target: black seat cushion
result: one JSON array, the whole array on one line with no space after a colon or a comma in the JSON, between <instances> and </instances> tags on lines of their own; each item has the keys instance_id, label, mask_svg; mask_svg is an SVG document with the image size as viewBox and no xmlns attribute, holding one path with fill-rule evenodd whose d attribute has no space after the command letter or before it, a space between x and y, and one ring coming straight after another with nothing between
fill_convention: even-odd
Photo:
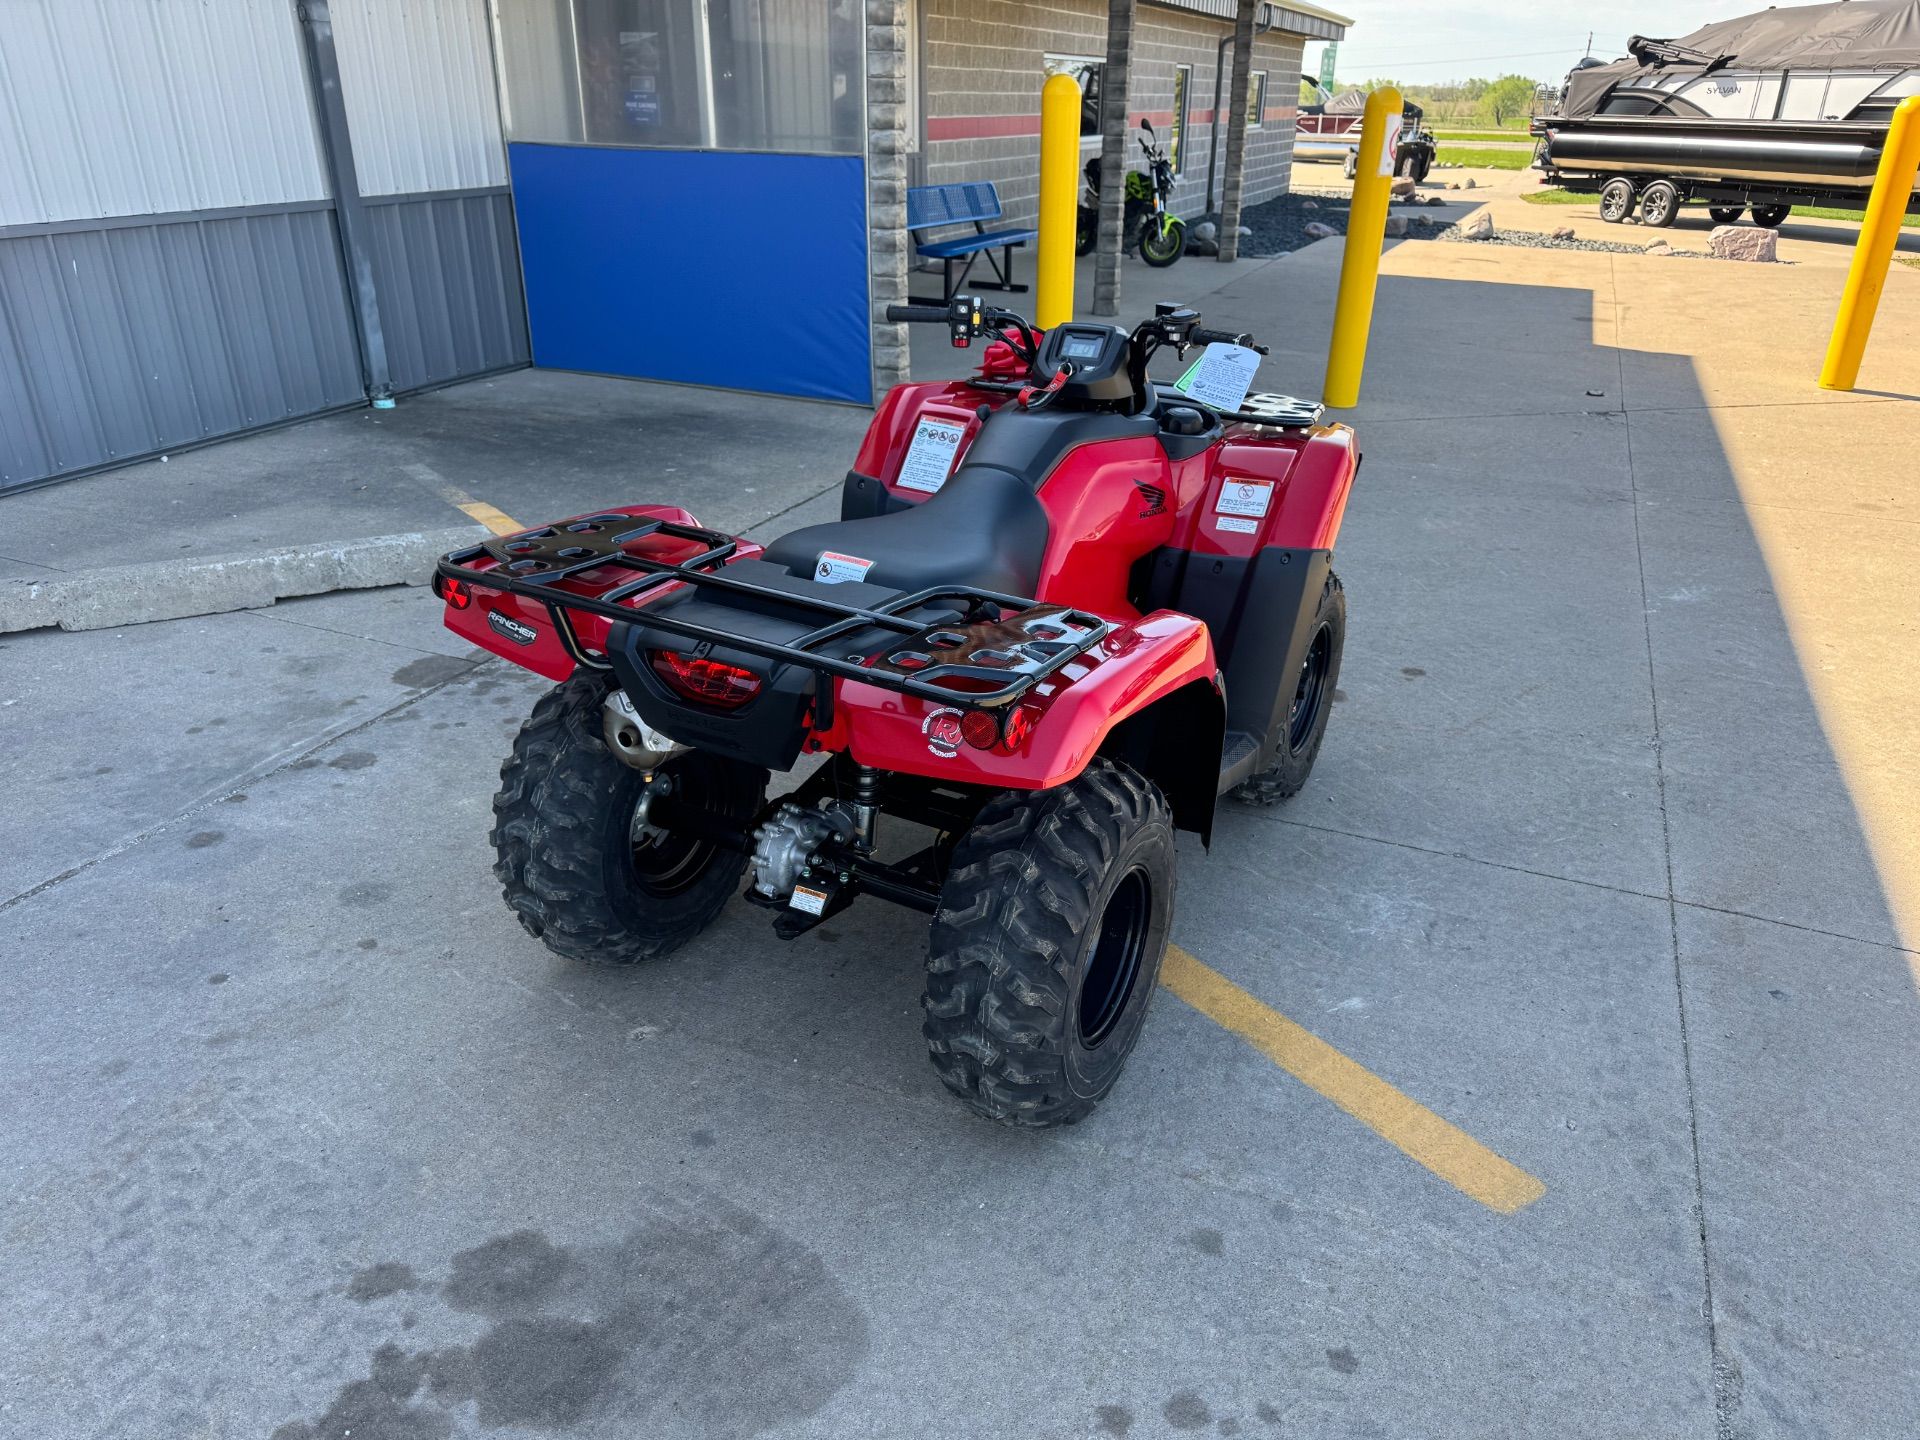
<instances>
[{"instance_id":1,"label":"black seat cushion","mask_svg":"<svg viewBox=\"0 0 1920 1440\"><path fill-rule=\"evenodd\" d=\"M781 537L769 546L764 557L796 576L812 576L823 552L830 551L874 562L863 578L867 583L909 592L937 586L965 585L1025 598L1034 596L1049 534L1045 511L1028 480L995 466L963 464L937 493L912 508L883 515L805 527Z\"/></svg>"}]
</instances>

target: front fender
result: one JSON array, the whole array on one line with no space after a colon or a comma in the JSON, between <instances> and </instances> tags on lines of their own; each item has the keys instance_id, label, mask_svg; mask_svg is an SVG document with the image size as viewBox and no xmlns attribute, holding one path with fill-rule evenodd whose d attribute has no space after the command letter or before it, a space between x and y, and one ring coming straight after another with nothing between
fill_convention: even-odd
<instances>
[{"instance_id":1,"label":"front fender","mask_svg":"<svg viewBox=\"0 0 1920 1440\"><path fill-rule=\"evenodd\" d=\"M963 744L949 753L928 735L930 718L948 707L852 681L838 682L837 704L849 754L861 765L998 789L1046 789L1077 777L1095 756L1112 749L1126 722L1195 684L1218 695L1217 669L1208 630L1198 619L1160 610L1137 621L1116 625L1092 652L1036 688L1022 703L1035 709L1032 731L1018 751L980 750ZM1209 762L1217 779L1220 738L1216 728ZM1196 749L1205 750L1208 741L1204 734L1193 737Z\"/></svg>"}]
</instances>

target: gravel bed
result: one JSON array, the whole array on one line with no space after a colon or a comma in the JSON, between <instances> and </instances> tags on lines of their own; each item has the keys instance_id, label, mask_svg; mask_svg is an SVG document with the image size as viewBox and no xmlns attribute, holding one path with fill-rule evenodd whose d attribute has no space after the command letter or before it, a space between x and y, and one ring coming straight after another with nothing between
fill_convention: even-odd
<instances>
[{"instance_id":1,"label":"gravel bed","mask_svg":"<svg viewBox=\"0 0 1920 1440\"><path fill-rule=\"evenodd\" d=\"M1646 254L1650 242L1638 244L1580 239L1559 239L1547 233L1496 229L1490 236L1478 239L1468 239L1455 227L1449 226L1447 232L1434 237L1443 241L1466 244L1494 245L1618 254ZM1674 258L1712 258L1709 252L1676 248L1664 253Z\"/></svg>"},{"instance_id":2,"label":"gravel bed","mask_svg":"<svg viewBox=\"0 0 1920 1440\"><path fill-rule=\"evenodd\" d=\"M1346 230L1350 191L1304 191L1290 193L1242 210L1242 222L1253 234L1242 239L1240 250L1242 257L1263 258L1298 250L1317 238L1306 234L1306 226L1316 221L1343 235ZM1434 239L1453 222L1433 218L1422 205L1394 204L1388 213L1408 220L1408 238ZM1218 225L1220 216L1216 213L1201 218Z\"/></svg>"}]
</instances>

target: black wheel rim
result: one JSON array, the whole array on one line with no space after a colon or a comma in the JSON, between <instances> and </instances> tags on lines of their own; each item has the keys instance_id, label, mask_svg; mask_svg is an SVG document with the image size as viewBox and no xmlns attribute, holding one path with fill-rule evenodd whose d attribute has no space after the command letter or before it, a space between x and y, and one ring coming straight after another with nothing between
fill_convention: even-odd
<instances>
[{"instance_id":1,"label":"black wheel rim","mask_svg":"<svg viewBox=\"0 0 1920 1440\"><path fill-rule=\"evenodd\" d=\"M1289 750L1297 753L1308 741L1325 695L1326 681L1331 659L1331 635L1328 626L1322 625L1315 633L1302 667L1295 695L1289 711L1288 724Z\"/></svg>"},{"instance_id":2,"label":"black wheel rim","mask_svg":"<svg viewBox=\"0 0 1920 1440\"><path fill-rule=\"evenodd\" d=\"M661 900L686 892L703 876L717 848L710 842L642 825L637 802L629 827L632 874L640 891ZM752 803L752 795L743 795L731 769L711 755L689 750L665 761L654 774L668 780L675 803L744 824Z\"/></svg>"},{"instance_id":3,"label":"black wheel rim","mask_svg":"<svg viewBox=\"0 0 1920 1440\"><path fill-rule=\"evenodd\" d=\"M1139 978L1152 909L1151 886L1145 869L1136 866L1123 877L1108 900L1080 990L1077 1025L1081 1045L1091 1051L1111 1036L1126 1010Z\"/></svg>"}]
</instances>

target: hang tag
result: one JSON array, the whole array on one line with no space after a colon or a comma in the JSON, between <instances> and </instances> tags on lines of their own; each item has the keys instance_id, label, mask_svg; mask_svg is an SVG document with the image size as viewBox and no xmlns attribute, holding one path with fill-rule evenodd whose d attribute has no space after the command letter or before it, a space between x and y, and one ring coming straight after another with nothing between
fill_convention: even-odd
<instances>
[{"instance_id":1,"label":"hang tag","mask_svg":"<svg viewBox=\"0 0 1920 1440\"><path fill-rule=\"evenodd\" d=\"M813 577L818 583L829 584L863 582L875 561L838 552L827 551L821 553Z\"/></svg>"},{"instance_id":2,"label":"hang tag","mask_svg":"<svg viewBox=\"0 0 1920 1440\"><path fill-rule=\"evenodd\" d=\"M951 472L955 456L964 434L963 426L923 418L916 426L914 436L897 478L900 488L931 494L940 491Z\"/></svg>"},{"instance_id":3,"label":"hang tag","mask_svg":"<svg viewBox=\"0 0 1920 1440\"><path fill-rule=\"evenodd\" d=\"M1237 345L1216 342L1208 345L1200 358L1175 383L1175 390L1214 408L1229 411L1237 410L1248 393L1261 359L1257 351Z\"/></svg>"}]
</instances>

